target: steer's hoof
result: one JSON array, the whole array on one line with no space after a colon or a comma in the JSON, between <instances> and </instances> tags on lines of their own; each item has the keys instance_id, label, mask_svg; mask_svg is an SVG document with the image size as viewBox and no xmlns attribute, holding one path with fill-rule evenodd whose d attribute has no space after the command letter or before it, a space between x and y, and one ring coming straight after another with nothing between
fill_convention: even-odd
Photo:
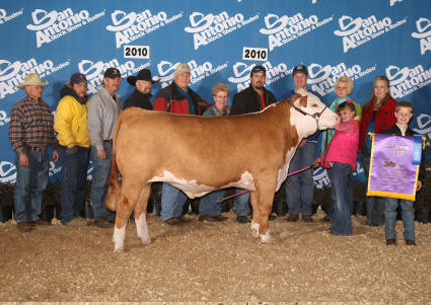
<instances>
[{"instance_id":1,"label":"steer's hoof","mask_svg":"<svg viewBox=\"0 0 431 305\"><path fill-rule=\"evenodd\" d=\"M259 236L259 225L260 227L259 223L253 222L251 224L252 235L254 238L258 238Z\"/></svg>"},{"instance_id":2,"label":"steer's hoof","mask_svg":"<svg viewBox=\"0 0 431 305\"><path fill-rule=\"evenodd\" d=\"M261 242L266 243L268 243L272 241L272 238L269 230L265 233L267 234L262 235L262 233L260 236Z\"/></svg>"},{"instance_id":3,"label":"steer's hoof","mask_svg":"<svg viewBox=\"0 0 431 305\"><path fill-rule=\"evenodd\" d=\"M149 238L141 238L141 241L142 245L146 245L151 243L151 239Z\"/></svg>"},{"instance_id":4,"label":"steer's hoof","mask_svg":"<svg viewBox=\"0 0 431 305\"><path fill-rule=\"evenodd\" d=\"M122 246L114 246L114 252L123 252L124 251L124 247Z\"/></svg>"}]
</instances>

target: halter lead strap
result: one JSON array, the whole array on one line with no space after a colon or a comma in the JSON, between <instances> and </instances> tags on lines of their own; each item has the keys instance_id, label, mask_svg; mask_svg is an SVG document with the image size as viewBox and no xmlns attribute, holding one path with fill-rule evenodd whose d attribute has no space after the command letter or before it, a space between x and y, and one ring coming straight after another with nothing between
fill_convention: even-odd
<instances>
[{"instance_id":1,"label":"halter lead strap","mask_svg":"<svg viewBox=\"0 0 431 305\"><path fill-rule=\"evenodd\" d=\"M306 115L313 117L316 121L316 123L317 125L320 118L320 117L323 113L328 107L325 104L325 107L319 112L313 113L315 114L310 114L304 111L298 107L294 105L294 104L291 98L289 98L288 101L295 110L296 110L305 116L308 116Z\"/></svg>"}]
</instances>

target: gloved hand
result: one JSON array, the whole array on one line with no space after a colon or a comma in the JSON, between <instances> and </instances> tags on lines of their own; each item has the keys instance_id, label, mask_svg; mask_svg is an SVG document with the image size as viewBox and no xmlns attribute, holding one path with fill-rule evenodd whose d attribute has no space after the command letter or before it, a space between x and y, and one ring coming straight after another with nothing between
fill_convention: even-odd
<instances>
[{"instance_id":1,"label":"gloved hand","mask_svg":"<svg viewBox=\"0 0 431 305\"><path fill-rule=\"evenodd\" d=\"M66 150L66 153L69 154L76 154L78 151L78 147L76 146L70 146L72 147L68 147Z\"/></svg>"}]
</instances>

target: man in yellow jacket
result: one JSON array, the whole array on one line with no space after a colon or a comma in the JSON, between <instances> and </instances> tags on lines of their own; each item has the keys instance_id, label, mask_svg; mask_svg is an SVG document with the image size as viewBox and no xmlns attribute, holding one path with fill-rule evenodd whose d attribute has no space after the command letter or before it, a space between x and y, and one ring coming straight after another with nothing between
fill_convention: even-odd
<instances>
[{"instance_id":1,"label":"man in yellow jacket","mask_svg":"<svg viewBox=\"0 0 431 305\"><path fill-rule=\"evenodd\" d=\"M78 217L81 210L84 204L84 191L86 186L91 142L90 141L90 135L87 126L87 109L86 105L87 97L87 81L85 75L78 73L71 75L70 82L65 84L60 93L61 100L60 100L57 108L54 129L58 133L59 149L61 164L61 221L63 225L78 225L82 223Z\"/></svg>"}]
</instances>

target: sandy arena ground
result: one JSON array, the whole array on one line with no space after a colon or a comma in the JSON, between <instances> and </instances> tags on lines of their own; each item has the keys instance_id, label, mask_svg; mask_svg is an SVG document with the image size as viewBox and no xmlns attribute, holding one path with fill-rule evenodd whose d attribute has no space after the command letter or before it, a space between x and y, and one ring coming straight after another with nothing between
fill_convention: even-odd
<instances>
[{"instance_id":1,"label":"sandy arena ground","mask_svg":"<svg viewBox=\"0 0 431 305\"><path fill-rule=\"evenodd\" d=\"M402 222L397 222L398 246L385 246L384 227L363 226L364 217L353 217L354 235L350 237L333 236L327 232L330 224L319 222L324 213L320 211L314 217L315 223L287 223L284 218L279 218L269 224L274 238L270 244L263 244L251 236L250 226L237 223L233 212L227 213L229 220L219 223L199 222L196 215L186 215L193 221L178 228L162 224L159 217L149 215L149 228L153 243L143 247L137 239L134 222L128 225L124 252L114 254L111 240L113 229L104 229L91 226L65 227L54 220L54 225L49 227L38 227L30 233L19 233L13 220L0 225L0 302L190 302L268 302L431 302L431 224L416 223L417 247L405 246L402 236Z\"/></svg>"}]
</instances>

